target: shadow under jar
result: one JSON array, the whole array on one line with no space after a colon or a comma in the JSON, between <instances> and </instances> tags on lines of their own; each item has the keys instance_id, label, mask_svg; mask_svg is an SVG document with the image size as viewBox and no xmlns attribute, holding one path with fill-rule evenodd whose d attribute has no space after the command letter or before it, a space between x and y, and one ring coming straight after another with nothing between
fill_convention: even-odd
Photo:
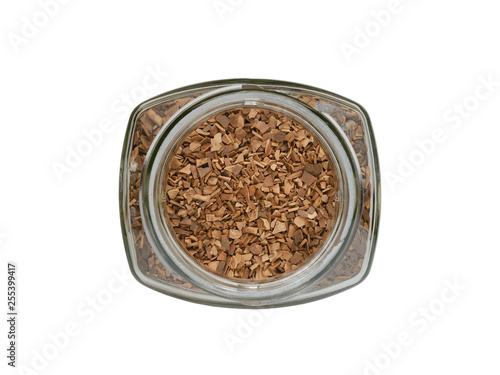
<instances>
[{"instance_id":1,"label":"shadow under jar","mask_svg":"<svg viewBox=\"0 0 500 375\"><path fill-rule=\"evenodd\" d=\"M367 113L358 105L342 97L316 88L285 82L241 79L211 82L182 88L151 99L138 106L131 115L123 151L120 182L120 198L122 226L129 264L136 278L143 284L166 294L194 302L230 307L274 307L303 303L326 297L357 284L367 275L373 255L378 227L380 183L375 144Z\"/></svg>"}]
</instances>

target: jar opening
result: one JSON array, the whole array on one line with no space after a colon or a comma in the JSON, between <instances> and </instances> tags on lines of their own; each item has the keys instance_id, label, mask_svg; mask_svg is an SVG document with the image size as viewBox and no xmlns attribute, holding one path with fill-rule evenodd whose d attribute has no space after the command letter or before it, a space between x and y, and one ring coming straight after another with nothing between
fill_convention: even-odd
<instances>
[{"instance_id":1,"label":"jar opening","mask_svg":"<svg viewBox=\"0 0 500 375\"><path fill-rule=\"evenodd\" d=\"M294 295L305 288L315 285L335 264L338 257L352 241L352 229L359 215L360 204L359 170L349 142L345 140L333 123L302 103L284 95L256 90L244 90L235 87L234 92L218 93L206 98L202 97L192 103L190 107L164 127L164 132L157 137L149 152L145 165L145 172L141 181L141 210L147 235L160 259L199 287L213 293L229 298L244 300L249 303L264 304ZM283 116L309 132L320 147L317 152L323 150L328 159L328 163L337 180L329 189L335 189L335 204L337 211L336 215L330 215L331 223L317 247L307 259L303 256L304 262L298 267L283 268L283 275L261 278L235 277L234 269L232 275L220 275L231 268L227 262L221 266L224 256L219 260L219 252L212 254L216 259L206 256L206 263L195 258L196 250L189 250L193 244L200 250L200 241L194 239L193 231L182 230L182 224L191 227L192 223L187 221L174 207L168 207L168 203L175 204L175 198L180 191L176 192L175 179L172 180L172 160L177 160L175 154L179 155L185 147L189 147L187 154L208 146L212 153L232 143L230 139L222 140L222 131L212 146L213 136L208 145L206 140L196 139L187 145L182 143L196 130L210 134L211 129L199 128L200 124L209 123L210 119L222 114L237 110L252 111L265 111ZM225 228L214 234L222 246L223 235L233 239L239 239L249 232L248 239L259 226L247 225L250 220L232 221L236 228ZM188 189L192 200L200 199L202 201L212 194L209 187L205 192L210 194L202 194L204 186L190 186L193 179L183 180L180 186L190 182L183 193L185 200ZM189 170L182 163L175 171L174 176L179 178L182 168L186 168L183 173L192 176L207 173L208 161L198 165L194 159L194 164L189 166ZM266 219L271 233L277 235L285 231L283 225L288 214L273 217L271 211L271 216ZM231 178L231 167L227 176L221 172L234 165L233 160L229 160L227 166L225 159L240 156L233 150L229 150L224 156L224 165L209 165L219 171L218 176ZM244 262L246 267L257 269L260 265L256 259L255 263L245 264L266 244L259 241L250 252L251 257L236 260ZM280 177L271 179L272 184L258 194L263 193L274 194L284 189L284 183L280 186ZM213 245L211 239L207 242L201 241L200 259L208 253L204 246ZM217 210L208 213L210 219L223 218L224 213ZM231 194L236 189L229 184L221 184L228 190L224 193L221 188L220 194ZM265 138L256 127L256 145L261 142L256 151L263 145L258 136ZM319 214L315 208L315 212L301 209L307 217L315 217ZM275 141L287 136L278 126ZM292 221L291 225L301 228L304 221L297 215L297 224ZM313 182L308 175L317 178L309 172L305 179L301 179L302 183ZM237 183L245 190L245 179ZM262 129L269 125L262 121L259 125ZM329 196L319 189L319 200L324 195ZM179 233L184 234L184 244L179 239ZM248 220L248 203L244 210ZM297 240L300 244L305 239L298 236ZM261 221L261 225L264 229L267 222ZM287 243L286 239L278 237L284 241L278 243ZM207 207L214 203L208 200ZM238 254L235 246L233 254ZM257 223L260 216L257 210ZM274 227L270 228L274 218ZM251 141L247 147L252 147ZM274 142L278 147L280 142ZM246 255L243 250L240 255ZM235 276L245 276L239 273ZM281 214L280 209L274 208ZM294 173L293 169L287 172ZM262 160L256 161L262 164Z\"/></svg>"}]
</instances>

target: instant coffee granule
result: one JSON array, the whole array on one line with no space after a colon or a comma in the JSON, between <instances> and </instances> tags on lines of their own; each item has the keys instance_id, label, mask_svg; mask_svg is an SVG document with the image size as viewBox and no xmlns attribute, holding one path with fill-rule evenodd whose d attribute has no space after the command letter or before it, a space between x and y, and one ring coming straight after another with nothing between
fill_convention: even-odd
<instances>
[{"instance_id":1,"label":"instant coffee granule","mask_svg":"<svg viewBox=\"0 0 500 375\"><path fill-rule=\"evenodd\" d=\"M283 114L261 108L239 108L216 115L200 124L186 137L168 162L164 184L164 208L166 216L179 244L199 264L211 272L227 278L259 280L281 276L298 269L306 263L316 254L334 226L338 215L338 179L335 168L321 144L303 125Z\"/></svg>"},{"instance_id":2,"label":"instant coffee granule","mask_svg":"<svg viewBox=\"0 0 500 375\"><path fill-rule=\"evenodd\" d=\"M196 97L192 96L178 99L156 105L141 114L134 125L132 133L131 152L129 160L129 179L128 190L129 212L133 238L138 265L143 272L151 277L188 289L196 289L191 284L171 273L161 262L155 253L145 234L139 207L139 186L144 160L150 146L162 127L174 113ZM290 93L298 99L312 107L328 114L336 121L345 133L356 153L362 172L364 203L362 211L361 225L358 230L354 241L333 273L314 288L321 288L339 283L359 273L366 255L365 250L368 239L368 229L371 223L371 201L372 187L370 181L370 168L368 164L367 146L369 141L363 127L363 121L357 112L341 105L328 102L320 98Z\"/></svg>"}]
</instances>

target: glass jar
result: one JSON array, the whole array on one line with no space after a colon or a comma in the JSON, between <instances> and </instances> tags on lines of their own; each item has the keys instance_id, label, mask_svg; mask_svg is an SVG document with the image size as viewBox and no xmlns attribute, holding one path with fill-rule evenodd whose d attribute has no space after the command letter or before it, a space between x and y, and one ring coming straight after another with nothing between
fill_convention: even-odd
<instances>
[{"instance_id":1,"label":"glass jar","mask_svg":"<svg viewBox=\"0 0 500 375\"><path fill-rule=\"evenodd\" d=\"M181 88L158 96L142 103L131 114L123 148L120 178L120 208L122 229L127 256L132 273L140 283L165 294L193 302L219 306L257 308L293 305L312 301L332 295L358 284L367 276L373 258L378 228L380 208L380 179L376 148L368 114L361 106L345 98L318 88L281 81L236 79L209 82ZM315 253L306 263L281 276L257 280L228 277L212 272L190 256L178 238L165 212L165 180L169 162L184 140L202 122L226 111L252 108L282 114L299 123L317 140L327 155L338 179L335 194L336 219Z\"/></svg>"}]
</instances>

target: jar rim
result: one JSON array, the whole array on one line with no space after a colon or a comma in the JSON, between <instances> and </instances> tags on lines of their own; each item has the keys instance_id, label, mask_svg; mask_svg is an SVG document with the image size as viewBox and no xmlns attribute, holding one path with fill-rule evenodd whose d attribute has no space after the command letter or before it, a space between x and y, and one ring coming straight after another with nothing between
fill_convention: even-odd
<instances>
[{"instance_id":1,"label":"jar rim","mask_svg":"<svg viewBox=\"0 0 500 375\"><path fill-rule=\"evenodd\" d=\"M266 90L254 85L233 85L207 93L193 100L184 107L166 123L151 145L146 156L139 191L139 201L142 219L146 233L154 251L162 262L194 285L210 293L251 305L266 305L295 295L315 285L337 265L339 259L347 250L352 241L355 229L359 223L363 199L360 183L361 171L352 146L334 119L324 115L296 99L281 93ZM271 109L296 118L316 137L330 155L330 159L337 164L342 190L341 209L337 220L338 230L331 230L317 253L303 265L289 274L270 280L246 281L221 277L205 269L188 256L176 240L166 224L161 208L160 190L165 164L176 149L175 144L191 131L200 122L213 115L230 109L242 107L255 107Z\"/></svg>"}]
</instances>

